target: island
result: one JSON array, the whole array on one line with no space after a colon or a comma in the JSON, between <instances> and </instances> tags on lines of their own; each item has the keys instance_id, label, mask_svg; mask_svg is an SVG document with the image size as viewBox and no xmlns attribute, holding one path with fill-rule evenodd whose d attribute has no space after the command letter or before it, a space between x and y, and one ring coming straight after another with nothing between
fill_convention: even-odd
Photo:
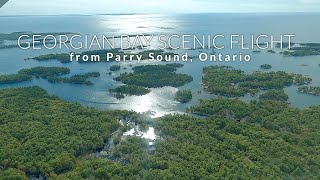
<instances>
[{"instance_id":1,"label":"island","mask_svg":"<svg viewBox=\"0 0 320 180\"><path fill-rule=\"evenodd\" d=\"M320 87L310 86L302 86L304 87L299 87L298 90L300 93L308 94L316 96L320 96Z\"/></svg>"},{"instance_id":2,"label":"island","mask_svg":"<svg viewBox=\"0 0 320 180\"><path fill-rule=\"evenodd\" d=\"M296 57L311 56L320 55L320 43L300 43L298 47L293 47L287 51L282 52L281 54L283 54L285 56L292 56Z\"/></svg>"},{"instance_id":3,"label":"island","mask_svg":"<svg viewBox=\"0 0 320 180\"><path fill-rule=\"evenodd\" d=\"M272 54L276 53L274 50L269 50L266 52L270 53L274 53Z\"/></svg>"},{"instance_id":4,"label":"island","mask_svg":"<svg viewBox=\"0 0 320 180\"><path fill-rule=\"evenodd\" d=\"M98 72L89 72L84 74L74 75L70 77L48 77L48 81L51 83L63 83L80 84L89 85L93 85L93 83L92 82L87 80L88 78L95 77L99 77L100 75L100 73Z\"/></svg>"},{"instance_id":5,"label":"island","mask_svg":"<svg viewBox=\"0 0 320 180\"><path fill-rule=\"evenodd\" d=\"M260 69L264 69L267 70L272 68L273 67L269 64L264 64L260 66Z\"/></svg>"},{"instance_id":6,"label":"island","mask_svg":"<svg viewBox=\"0 0 320 180\"><path fill-rule=\"evenodd\" d=\"M130 95L140 96L145 95L151 92L149 89L140 86L134 85L124 85L113 89L109 89L109 92L113 94L116 98L120 99L125 97L124 95Z\"/></svg>"},{"instance_id":7,"label":"island","mask_svg":"<svg viewBox=\"0 0 320 180\"><path fill-rule=\"evenodd\" d=\"M36 57L30 58L32 59L40 61L56 60L57 60L61 62L62 63L71 63L70 59L70 55L66 53L61 53L63 54L51 54L41 55Z\"/></svg>"},{"instance_id":8,"label":"island","mask_svg":"<svg viewBox=\"0 0 320 180\"><path fill-rule=\"evenodd\" d=\"M192 81L193 77L189 75L176 73L177 68L184 66L181 64L171 63L173 64L159 65L151 65L137 66L133 68L134 73L127 73L119 74L121 75L113 79L117 80L115 81L120 81L125 84L128 85L135 85L144 87L149 88L157 88L167 86L178 87L188 83Z\"/></svg>"},{"instance_id":9,"label":"island","mask_svg":"<svg viewBox=\"0 0 320 180\"><path fill-rule=\"evenodd\" d=\"M99 77L101 73L97 72L91 72L83 74L75 75L74 75L70 77L60 77L60 76L69 74L70 73L70 69L65 67L46 67L41 66L37 67L21 69L18 73L19 74L7 75L1 75L0 78L0 84L5 84L14 83L31 80L33 76L37 78L42 78L46 79L51 83L65 83L78 84L93 85L93 83L92 82L87 80L88 78L95 77Z\"/></svg>"},{"instance_id":10,"label":"island","mask_svg":"<svg viewBox=\"0 0 320 180\"><path fill-rule=\"evenodd\" d=\"M192 94L191 90L180 90L176 92L175 96L175 100L181 103L186 103L191 101L192 99Z\"/></svg>"},{"instance_id":11,"label":"island","mask_svg":"<svg viewBox=\"0 0 320 180\"><path fill-rule=\"evenodd\" d=\"M27 69L23 69L18 72L20 74L24 74L47 79L48 77L52 77L57 76L68 74L70 73L70 69L65 67L48 67L38 66L40 67L35 67Z\"/></svg>"},{"instance_id":12,"label":"island","mask_svg":"<svg viewBox=\"0 0 320 180\"><path fill-rule=\"evenodd\" d=\"M0 84L4 84L15 83L26 81L32 80L32 76L25 74L13 74L11 75L0 75Z\"/></svg>"},{"instance_id":13,"label":"island","mask_svg":"<svg viewBox=\"0 0 320 180\"><path fill-rule=\"evenodd\" d=\"M313 80L309 77L307 77L300 74L290 74L282 71L272 72L262 72L258 71L248 74L241 70L237 70L230 66L209 66L203 68L203 78L202 78L204 89L209 92L215 94L228 97L239 97L248 94L254 95L261 90L279 89L296 84L297 85L303 85L308 84Z\"/></svg>"}]
</instances>

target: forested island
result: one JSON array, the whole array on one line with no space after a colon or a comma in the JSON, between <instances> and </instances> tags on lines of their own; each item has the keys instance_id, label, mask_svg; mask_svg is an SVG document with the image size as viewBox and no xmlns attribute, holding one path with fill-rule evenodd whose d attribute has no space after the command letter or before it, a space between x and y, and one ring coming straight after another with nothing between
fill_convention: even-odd
<instances>
[{"instance_id":1,"label":"forested island","mask_svg":"<svg viewBox=\"0 0 320 180\"><path fill-rule=\"evenodd\" d=\"M191 90L180 90L176 92L175 96L175 100L181 103L186 103L192 100L192 94Z\"/></svg>"},{"instance_id":2,"label":"forested island","mask_svg":"<svg viewBox=\"0 0 320 180\"><path fill-rule=\"evenodd\" d=\"M32 76L25 74L13 74L11 75L0 75L0 84L18 83L19 82L28 81L32 79Z\"/></svg>"},{"instance_id":3,"label":"forested island","mask_svg":"<svg viewBox=\"0 0 320 180\"><path fill-rule=\"evenodd\" d=\"M60 54L50 54L42 55L35 57L32 58L32 59L40 61L56 60L57 60L61 62L62 63L71 63L70 59L70 55L67 53L64 53Z\"/></svg>"},{"instance_id":4,"label":"forested island","mask_svg":"<svg viewBox=\"0 0 320 180\"><path fill-rule=\"evenodd\" d=\"M135 85L144 87L149 88L155 88L167 86L178 87L188 83L192 81L193 80L192 76L184 74L179 74L175 72L178 68L183 66L183 64L179 64L173 63L174 64L158 65L150 65L138 66L133 68L134 73L124 73L114 79L117 81L120 81L125 84L130 85Z\"/></svg>"},{"instance_id":5,"label":"forested island","mask_svg":"<svg viewBox=\"0 0 320 180\"><path fill-rule=\"evenodd\" d=\"M32 76L35 76L37 78L44 78L46 79L50 77L58 76L68 74L70 73L70 69L69 68L61 67L45 67L39 66L41 67L37 67L26 69L21 69L17 74L5 75L0 75L0 84L5 84L22 82L23 81L28 81L32 79Z\"/></svg>"},{"instance_id":6,"label":"forested island","mask_svg":"<svg viewBox=\"0 0 320 180\"><path fill-rule=\"evenodd\" d=\"M202 79L204 87L208 92L223 96L232 97L236 97L243 96L248 93L254 95L260 90L281 89L287 86L295 84L300 85L309 84L312 80L311 78L298 74L289 74L285 72L281 71L275 72L260 72L258 71L251 74L247 74L243 71L235 69L229 66L210 66L208 67L204 67L203 74L204 74Z\"/></svg>"},{"instance_id":7,"label":"forested island","mask_svg":"<svg viewBox=\"0 0 320 180\"><path fill-rule=\"evenodd\" d=\"M47 79L47 78L56 76L65 75L70 73L70 69L65 67L48 67L38 66L40 67L35 67L27 69L23 69L18 72L18 74L24 74L34 76L39 78L39 77Z\"/></svg>"},{"instance_id":8,"label":"forested island","mask_svg":"<svg viewBox=\"0 0 320 180\"><path fill-rule=\"evenodd\" d=\"M14 83L31 80L33 76L37 78L42 78L46 79L51 83L65 83L78 84L93 85L93 83L92 82L87 80L88 78L95 77L99 77L101 73L97 72L91 72L83 74L75 75L74 75L70 77L60 77L60 76L69 74L70 73L70 69L65 67L46 67L41 66L37 67L22 69L17 73L19 74L5 75L1 75L0 78L0 84L5 84Z\"/></svg>"},{"instance_id":9,"label":"forested island","mask_svg":"<svg viewBox=\"0 0 320 180\"><path fill-rule=\"evenodd\" d=\"M316 96L320 96L320 87L310 86L302 86L304 87L299 87L298 90L301 94L302 93L313 95Z\"/></svg>"},{"instance_id":10,"label":"forested island","mask_svg":"<svg viewBox=\"0 0 320 180\"><path fill-rule=\"evenodd\" d=\"M89 72L91 73L87 73L78 75L74 75L70 77L49 77L48 80L49 82L54 83L65 83L78 84L93 85L93 83L92 82L87 80L88 78L95 77L99 77L100 75L100 73L98 72Z\"/></svg>"},{"instance_id":11,"label":"forested island","mask_svg":"<svg viewBox=\"0 0 320 180\"><path fill-rule=\"evenodd\" d=\"M264 69L267 70L272 68L273 67L269 64L264 64L260 66L260 69Z\"/></svg>"},{"instance_id":12,"label":"forested island","mask_svg":"<svg viewBox=\"0 0 320 180\"><path fill-rule=\"evenodd\" d=\"M298 47L293 47L287 51L281 52L284 56L291 56L298 57L309 56L320 55L320 43L300 43Z\"/></svg>"},{"instance_id":13,"label":"forested island","mask_svg":"<svg viewBox=\"0 0 320 180\"><path fill-rule=\"evenodd\" d=\"M150 90L146 88L140 86L134 85L124 85L113 89L109 89L109 92L115 94L113 95L119 99L126 97L123 95L132 95L141 96L150 93Z\"/></svg>"}]
</instances>

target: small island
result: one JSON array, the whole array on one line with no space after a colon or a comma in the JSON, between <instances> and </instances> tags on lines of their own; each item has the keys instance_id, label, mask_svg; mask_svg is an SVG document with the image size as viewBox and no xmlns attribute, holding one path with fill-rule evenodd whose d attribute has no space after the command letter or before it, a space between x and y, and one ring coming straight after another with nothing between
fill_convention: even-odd
<instances>
[{"instance_id":1,"label":"small island","mask_svg":"<svg viewBox=\"0 0 320 180\"><path fill-rule=\"evenodd\" d=\"M270 90L263 94L259 96L259 99L262 100L266 100L281 101L287 101L289 98L287 94L285 93L283 89L279 90Z\"/></svg>"},{"instance_id":2,"label":"small island","mask_svg":"<svg viewBox=\"0 0 320 180\"><path fill-rule=\"evenodd\" d=\"M270 53L274 53L272 54L276 53L274 50L269 50L266 52Z\"/></svg>"},{"instance_id":3,"label":"small island","mask_svg":"<svg viewBox=\"0 0 320 180\"><path fill-rule=\"evenodd\" d=\"M119 71L121 68L121 66L119 65L112 65L109 70L112 71Z\"/></svg>"},{"instance_id":4,"label":"small island","mask_svg":"<svg viewBox=\"0 0 320 180\"><path fill-rule=\"evenodd\" d=\"M192 99L192 94L191 90L181 90L177 91L177 92L175 96L175 100L181 103L186 103L191 101Z\"/></svg>"},{"instance_id":5,"label":"small island","mask_svg":"<svg viewBox=\"0 0 320 180\"><path fill-rule=\"evenodd\" d=\"M109 89L109 92L114 94L113 95L118 99L120 99L126 97L123 95L129 95L129 96L133 95L138 96L146 95L146 94L150 93L150 90L146 88L140 86L134 85L124 85L113 89Z\"/></svg>"},{"instance_id":6,"label":"small island","mask_svg":"<svg viewBox=\"0 0 320 180\"><path fill-rule=\"evenodd\" d=\"M264 69L267 70L272 68L272 66L268 64L264 64L260 66L260 69Z\"/></svg>"},{"instance_id":7,"label":"small island","mask_svg":"<svg viewBox=\"0 0 320 180\"><path fill-rule=\"evenodd\" d=\"M308 94L316 96L320 96L320 87L311 86L307 87L309 86L302 86L304 87L299 87L298 90L300 93Z\"/></svg>"}]
</instances>

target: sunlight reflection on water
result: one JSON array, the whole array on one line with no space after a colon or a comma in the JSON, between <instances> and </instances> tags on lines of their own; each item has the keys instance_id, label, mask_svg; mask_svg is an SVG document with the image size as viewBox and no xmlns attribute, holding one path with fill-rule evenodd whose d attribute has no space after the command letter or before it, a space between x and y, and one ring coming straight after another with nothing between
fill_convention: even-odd
<instances>
[{"instance_id":1,"label":"sunlight reflection on water","mask_svg":"<svg viewBox=\"0 0 320 180\"><path fill-rule=\"evenodd\" d=\"M152 140L152 141L156 139L155 130L153 127L149 127L148 131L146 132L142 132L138 129L140 128L133 128L123 134L125 136L134 136L141 137L145 139Z\"/></svg>"},{"instance_id":2,"label":"sunlight reflection on water","mask_svg":"<svg viewBox=\"0 0 320 180\"><path fill-rule=\"evenodd\" d=\"M161 117L168 114L177 113L183 113L178 111L176 107L178 102L177 103L174 99L175 94L178 90L177 88L169 87L165 87L163 88L153 89L152 88L150 93L146 95L142 96L129 96L121 100L119 100L119 104L112 105L112 106L123 109L129 109L139 113L144 114L152 118L156 118Z\"/></svg>"}]
</instances>

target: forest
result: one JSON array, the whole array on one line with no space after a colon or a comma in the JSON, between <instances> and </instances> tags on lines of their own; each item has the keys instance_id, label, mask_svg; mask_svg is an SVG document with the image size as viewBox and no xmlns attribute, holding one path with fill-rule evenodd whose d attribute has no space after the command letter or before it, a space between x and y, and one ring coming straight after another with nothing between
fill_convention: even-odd
<instances>
[{"instance_id":1,"label":"forest","mask_svg":"<svg viewBox=\"0 0 320 180\"><path fill-rule=\"evenodd\" d=\"M206 117L199 118L189 115L170 115L157 119L155 126L156 134L162 138L155 140L155 150L149 149L148 143L144 139L129 136L117 142L112 153L113 159L101 158L93 155L101 149L115 131L121 127L118 121L126 117L139 118L135 113L124 111L102 111L84 107L77 103L65 102L56 97L48 95L45 90L38 87L0 90L0 130L0 176L5 179L27 179L28 175L42 175L49 179L199 179L319 179L320 161L319 149L320 139L320 107L313 107L302 110L290 107L286 102L266 99L244 102L238 99L228 99L222 98L201 100L199 105L193 106L187 111L193 114L200 114Z\"/></svg>"},{"instance_id":2,"label":"forest","mask_svg":"<svg viewBox=\"0 0 320 180\"><path fill-rule=\"evenodd\" d=\"M176 92L175 96L175 100L181 103L186 103L191 101L192 99L192 94L191 90L180 90Z\"/></svg>"},{"instance_id":3,"label":"forest","mask_svg":"<svg viewBox=\"0 0 320 180\"><path fill-rule=\"evenodd\" d=\"M279 90L280 89L276 89L274 90L270 90L263 94L259 96L259 99L261 100L265 100L282 101L287 101L289 98L287 94L285 93L283 89Z\"/></svg>"},{"instance_id":4,"label":"forest","mask_svg":"<svg viewBox=\"0 0 320 180\"><path fill-rule=\"evenodd\" d=\"M291 108L286 102L265 100L255 101L245 103L237 99L226 99L203 100L198 106L193 107L208 114L208 118L198 118L188 115L168 115L159 119L156 125L157 132L161 139L156 141L156 151L146 150L146 143L142 140L134 137L121 141L117 149L116 155L125 159L127 163L121 164L109 160L97 159L87 160L69 172L58 176L63 179L87 179L91 177L112 179L319 179L320 157L318 153L319 133L320 107L315 107L303 110Z\"/></svg>"},{"instance_id":5,"label":"forest","mask_svg":"<svg viewBox=\"0 0 320 180\"><path fill-rule=\"evenodd\" d=\"M165 65L151 65L137 66L133 68L134 73L124 73L119 76L113 79L117 80L115 81L120 81L125 84L128 85L135 85L144 87L149 88L155 88L167 86L178 87L188 83L192 81L193 80L192 76L185 74L180 74L175 72L178 68L184 66L181 64L167 64Z\"/></svg>"},{"instance_id":6,"label":"forest","mask_svg":"<svg viewBox=\"0 0 320 180\"><path fill-rule=\"evenodd\" d=\"M84 107L77 103L70 103L48 95L46 91L38 87L23 88L0 90L0 104L1 108L0 113L0 137L0 174L16 174L14 175L23 174L39 174L48 177L65 172L76 166L77 161L77 157L94 151L100 148L108 138L119 126L118 120L126 116L130 117L132 113L124 111L101 111Z\"/></svg>"}]
</instances>

